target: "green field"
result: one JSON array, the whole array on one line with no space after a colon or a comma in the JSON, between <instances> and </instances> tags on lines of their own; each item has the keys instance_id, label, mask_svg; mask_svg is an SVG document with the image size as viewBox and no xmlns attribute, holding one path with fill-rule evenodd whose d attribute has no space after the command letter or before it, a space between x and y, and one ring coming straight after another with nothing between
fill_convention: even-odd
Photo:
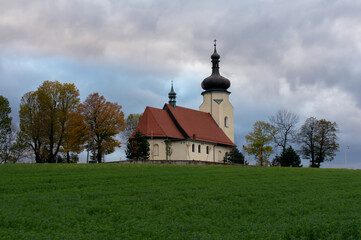
<instances>
[{"instance_id":1,"label":"green field","mask_svg":"<svg viewBox=\"0 0 361 240\"><path fill-rule=\"evenodd\" d=\"M361 239L361 170L314 169L296 168L268 168L225 166L193 166L114 164L60 164L56 165L46 164L0 165L0 239Z\"/></svg>"}]
</instances>

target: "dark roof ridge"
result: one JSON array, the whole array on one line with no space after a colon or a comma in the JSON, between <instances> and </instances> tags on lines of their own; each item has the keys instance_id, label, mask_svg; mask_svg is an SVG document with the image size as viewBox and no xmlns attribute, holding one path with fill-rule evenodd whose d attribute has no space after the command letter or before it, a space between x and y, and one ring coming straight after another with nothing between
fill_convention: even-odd
<instances>
[{"instance_id":1,"label":"dark roof ridge","mask_svg":"<svg viewBox=\"0 0 361 240\"><path fill-rule=\"evenodd\" d=\"M171 105L166 103L163 108L163 110L166 110L169 115L173 121L173 122L177 128L184 137L185 139L189 138L189 137L186 132L182 127L175 117L174 116L172 112L171 111L169 106L174 107ZM179 108L183 108L185 107L181 107ZM179 107L178 105L177 107Z\"/></svg>"}]
</instances>

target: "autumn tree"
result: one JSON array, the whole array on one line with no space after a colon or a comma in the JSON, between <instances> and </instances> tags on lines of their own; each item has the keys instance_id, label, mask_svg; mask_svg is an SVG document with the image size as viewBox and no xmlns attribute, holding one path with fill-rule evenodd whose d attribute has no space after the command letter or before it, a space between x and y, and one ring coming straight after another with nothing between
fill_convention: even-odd
<instances>
[{"instance_id":1,"label":"autumn tree","mask_svg":"<svg viewBox=\"0 0 361 240\"><path fill-rule=\"evenodd\" d=\"M127 159L132 160L148 160L150 151L149 143L145 135L144 135L138 130L134 135L132 138L130 138L127 144L126 155Z\"/></svg>"},{"instance_id":2,"label":"autumn tree","mask_svg":"<svg viewBox=\"0 0 361 240\"><path fill-rule=\"evenodd\" d=\"M117 135L125 128L124 114L121 110L123 106L108 101L97 93L93 93L87 97L87 98L79 107L74 117L74 120L71 121L73 132L78 131L78 135L73 139L69 140L77 143L86 142L85 146L92 154L92 159L101 163L104 155L114 152L116 147L120 147L121 142L117 139Z\"/></svg>"},{"instance_id":3,"label":"autumn tree","mask_svg":"<svg viewBox=\"0 0 361 240\"><path fill-rule=\"evenodd\" d=\"M33 151L35 155L36 162L39 163L45 162L52 163L56 162L57 154L64 143L64 139L67 131L67 123L69 120L70 113L76 109L79 103L79 92L75 85L66 83L62 84L57 81L45 81L36 91L27 93L22 97L19 114L20 120L20 128L24 140Z\"/></svg>"},{"instance_id":4,"label":"autumn tree","mask_svg":"<svg viewBox=\"0 0 361 240\"><path fill-rule=\"evenodd\" d=\"M303 157L310 160L310 167L320 167L322 162L327 161L332 161L335 155L339 148L338 139L337 135L338 129L336 122L331 122L324 119L318 120L314 117L309 117L302 126L298 135L298 140L301 145L301 152Z\"/></svg>"},{"instance_id":5,"label":"autumn tree","mask_svg":"<svg viewBox=\"0 0 361 240\"><path fill-rule=\"evenodd\" d=\"M71 112L69 116L69 120L66 125L66 130L64 134L64 141L61 149L60 150L65 156L65 162L70 163L77 162L73 159L77 159L77 154L81 153L84 149L84 143L88 140L87 135L87 126L84 121L84 117L76 112Z\"/></svg>"},{"instance_id":6,"label":"autumn tree","mask_svg":"<svg viewBox=\"0 0 361 240\"><path fill-rule=\"evenodd\" d=\"M287 146L289 146L290 142L295 142L296 138L297 132L296 126L299 121L299 117L295 114L286 110L279 110L275 115L270 117L269 119L271 123L277 131L274 131L273 140L276 146L276 147L280 147L282 148L282 152L283 154L286 150Z\"/></svg>"},{"instance_id":7,"label":"autumn tree","mask_svg":"<svg viewBox=\"0 0 361 240\"><path fill-rule=\"evenodd\" d=\"M269 159L268 161L269 155L273 153L273 149L272 146L267 145L272 142L273 137L272 137L275 133L276 129L270 124L262 121L258 121L254 123L253 130L253 131L249 133L245 136L247 143L247 150L248 154L253 155L254 155L258 165L263 166L267 166L269 163Z\"/></svg>"},{"instance_id":8,"label":"autumn tree","mask_svg":"<svg viewBox=\"0 0 361 240\"><path fill-rule=\"evenodd\" d=\"M128 142L129 139L135 130L138 125L140 119L142 115L143 114L129 114L127 118L126 119L126 125L124 130L122 134L123 140L124 142Z\"/></svg>"}]
</instances>

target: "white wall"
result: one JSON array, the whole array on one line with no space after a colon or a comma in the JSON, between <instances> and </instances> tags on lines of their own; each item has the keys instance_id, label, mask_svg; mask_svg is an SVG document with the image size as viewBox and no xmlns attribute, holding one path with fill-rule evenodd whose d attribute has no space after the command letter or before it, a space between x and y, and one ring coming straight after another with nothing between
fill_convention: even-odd
<instances>
[{"instance_id":1,"label":"white wall","mask_svg":"<svg viewBox=\"0 0 361 240\"><path fill-rule=\"evenodd\" d=\"M213 91L209 92L205 92L201 94L203 94L203 102L199 108L200 111L206 112L210 113L218 125L224 132L233 143L234 141L234 118L233 107L229 100L229 93L222 91ZM225 125L225 118L228 117L228 126ZM218 100L222 100L219 104L214 100Z\"/></svg>"},{"instance_id":2,"label":"white wall","mask_svg":"<svg viewBox=\"0 0 361 240\"><path fill-rule=\"evenodd\" d=\"M230 152L232 147L218 146L214 144L202 142L184 140L186 141L172 141L172 155L167 159L172 160L194 160L203 161L222 162L224 158L226 152ZM150 146L150 160L166 160L166 148L165 139L148 139ZM153 150L156 150L156 145L158 145L159 150L158 154ZM208 145L209 152L208 155L206 150ZM192 146L194 143L194 153L192 150ZM199 145L201 152L198 151Z\"/></svg>"}]
</instances>

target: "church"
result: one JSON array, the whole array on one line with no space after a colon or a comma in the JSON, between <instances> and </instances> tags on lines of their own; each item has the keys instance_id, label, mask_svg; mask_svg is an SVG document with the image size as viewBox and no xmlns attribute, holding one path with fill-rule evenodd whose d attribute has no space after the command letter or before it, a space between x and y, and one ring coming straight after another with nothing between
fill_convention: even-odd
<instances>
[{"instance_id":1,"label":"church","mask_svg":"<svg viewBox=\"0 0 361 240\"><path fill-rule=\"evenodd\" d=\"M162 109L147 107L144 112L134 133L139 131L146 136L150 146L150 160L190 160L214 162L222 162L226 154L230 152L234 146L234 128L233 107L229 100L230 92L226 90L230 87L230 81L221 75L219 69L220 55L217 53L215 41L214 47L214 51L211 56L212 68L212 74L208 77L204 79L201 85L204 90L202 93L203 101L198 110L194 110L176 105L176 94L172 85L169 94L169 103L166 103Z\"/></svg>"}]
</instances>

